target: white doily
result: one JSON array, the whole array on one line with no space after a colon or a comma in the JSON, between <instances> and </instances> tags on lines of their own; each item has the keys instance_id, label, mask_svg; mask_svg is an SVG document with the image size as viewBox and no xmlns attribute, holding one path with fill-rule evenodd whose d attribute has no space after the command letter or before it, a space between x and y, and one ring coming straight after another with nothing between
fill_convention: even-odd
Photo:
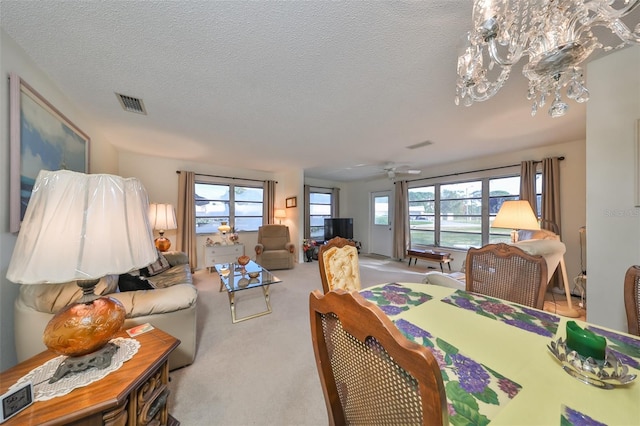
<instances>
[{"instance_id":1,"label":"white doily","mask_svg":"<svg viewBox=\"0 0 640 426\"><path fill-rule=\"evenodd\" d=\"M67 375L56 382L51 384L48 382L55 372L58 367L67 357L62 355L48 361L44 364L32 370L24 376L15 384L11 386L10 390L22 385L27 381L31 381L34 387L34 401L43 401L67 394L77 388L82 387L101 379L119 368L136 354L140 346L140 342L134 339L117 337L110 341L120 347L114 355L110 365L104 369L100 369L93 367L81 372Z\"/></svg>"}]
</instances>

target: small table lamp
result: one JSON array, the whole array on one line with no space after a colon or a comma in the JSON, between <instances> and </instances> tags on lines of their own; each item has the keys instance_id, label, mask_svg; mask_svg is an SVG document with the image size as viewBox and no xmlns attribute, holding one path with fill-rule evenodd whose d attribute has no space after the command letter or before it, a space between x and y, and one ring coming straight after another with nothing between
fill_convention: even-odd
<instances>
[{"instance_id":1,"label":"small table lamp","mask_svg":"<svg viewBox=\"0 0 640 426\"><path fill-rule=\"evenodd\" d=\"M170 204L165 204L151 203L149 207L149 220L153 230L159 230L159 236L155 241L156 248L162 252L168 251L171 246L171 241L167 238L164 237L165 230L177 229L177 224L174 207Z\"/></svg>"},{"instance_id":2,"label":"small table lamp","mask_svg":"<svg viewBox=\"0 0 640 426\"><path fill-rule=\"evenodd\" d=\"M286 218L286 213L284 209L275 209L274 213L274 217L278 219L280 224L282 223L282 219L285 218Z\"/></svg>"},{"instance_id":3,"label":"small table lamp","mask_svg":"<svg viewBox=\"0 0 640 426\"><path fill-rule=\"evenodd\" d=\"M228 244L227 234L231 231L231 227L226 223L228 222L223 221L218 227L218 231L222 234L223 242L224 246Z\"/></svg>"},{"instance_id":4,"label":"small table lamp","mask_svg":"<svg viewBox=\"0 0 640 426\"><path fill-rule=\"evenodd\" d=\"M53 317L45 329L43 339L46 346L55 353L70 356L61 365L51 381L55 381L69 372L81 371L90 367L106 368L111 362L111 357L118 347L108 342L121 330L125 319L125 309L117 299L96 296L94 289L100 278L110 274L120 274L144 267L156 260L157 253L153 243L153 235L148 220L148 203L146 191L138 179L101 174L90 175L63 170L53 172L42 170L36 179L7 272L7 279L18 284L61 284L74 281L83 289L83 295L78 301L64 308ZM103 354L95 353L102 348Z\"/></svg>"},{"instance_id":5,"label":"small table lamp","mask_svg":"<svg viewBox=\"0 0 640 426\"><path fill-rule=\"evenodd\" d=\"M510 201L505 201L502 205L491 226L498 228L511 228L511 242L514 243L518 241L518 236L517 231L521 229L533 230L534 229L541 229L529 202L525 200L512 200Z\"/></svg>"}]
</instances>

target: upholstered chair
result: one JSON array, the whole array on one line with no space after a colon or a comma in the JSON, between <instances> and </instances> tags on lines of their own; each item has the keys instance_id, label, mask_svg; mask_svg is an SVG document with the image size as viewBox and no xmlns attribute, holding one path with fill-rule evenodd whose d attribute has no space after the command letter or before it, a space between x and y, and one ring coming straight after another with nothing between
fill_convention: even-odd
<instances>
[{"instance_id":1,"label":"upholstered chair","mask_svg":"<svg viewBox=\"0 0 640 426\"><path fill-rule=\"evenodd\" d=\"M294 267L295 259L295 249L294 245L290 240L289 228L286 225L272 224L261 226L258 231L258 237L255 249L257 263L268 270L291 269Z\"/></svg>"},{"instance_id":2,"label":"upholstered chair","mask_svg":"<svg viewBox=\"0 0 640 426\"><path fill-rule=\"evenodd\" d=\"M347 291L360 290L361 287L359 269L358 252L354 242L340 237L335 237L320 247L318 257L320 274L324 292L326 293L337 288L343 289Z\"/></svg>"}]
</instances>

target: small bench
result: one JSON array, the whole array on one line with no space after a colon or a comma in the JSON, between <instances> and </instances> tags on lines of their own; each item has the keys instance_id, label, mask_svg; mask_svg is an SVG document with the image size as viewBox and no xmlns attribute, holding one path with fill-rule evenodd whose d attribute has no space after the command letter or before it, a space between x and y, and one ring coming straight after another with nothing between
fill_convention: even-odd
<instances>
[{"instance_id":1,"label":"small bench","mask_svg":"<svg viewBox=\"0 0 640 426\"><path fill-rule=\"evenodd\" d=\"M442 273L443 271L443 264L447 264L450 272L451 271L451 267L450 263L453 259L450 253L446 252L440 252L431 250L409 249L407 252L407 256L409 259L409 266L411 266L412 259L415 259L414 264L416 264L418 259L439 263Z\"/></svg>"}]
</instances>

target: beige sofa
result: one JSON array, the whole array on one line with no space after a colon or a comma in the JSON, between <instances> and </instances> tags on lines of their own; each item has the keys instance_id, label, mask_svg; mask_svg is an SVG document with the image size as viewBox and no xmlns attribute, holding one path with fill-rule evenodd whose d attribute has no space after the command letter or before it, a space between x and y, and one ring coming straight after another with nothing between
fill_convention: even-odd
<instances>
[{"instance_id":1,"label":"beige sofa","mask_svg":"<svg viewBox=\"0 0 640 426\"><path fill-rule=\"evenodd\" d=\"M178 338L181 342L178 348L170 355L169 366L172 370L192 363L195 357L196 347L196 313L197 291L193 284L190 268L186 254L179 252L168 252L164 254L172 268L152 277L157 289L118 292L118 275L110 275L100 280L95 289L96 294L108 295L122 302L126 310L125 329L141 324L148 323ZM15 342L18 361L21 362L46 349L42 341L42 334L48 322L58 310L79 298L82 292L74 282L56 285L21 285L18 297L15 302Z\"/></svg>"}]
</instances>

